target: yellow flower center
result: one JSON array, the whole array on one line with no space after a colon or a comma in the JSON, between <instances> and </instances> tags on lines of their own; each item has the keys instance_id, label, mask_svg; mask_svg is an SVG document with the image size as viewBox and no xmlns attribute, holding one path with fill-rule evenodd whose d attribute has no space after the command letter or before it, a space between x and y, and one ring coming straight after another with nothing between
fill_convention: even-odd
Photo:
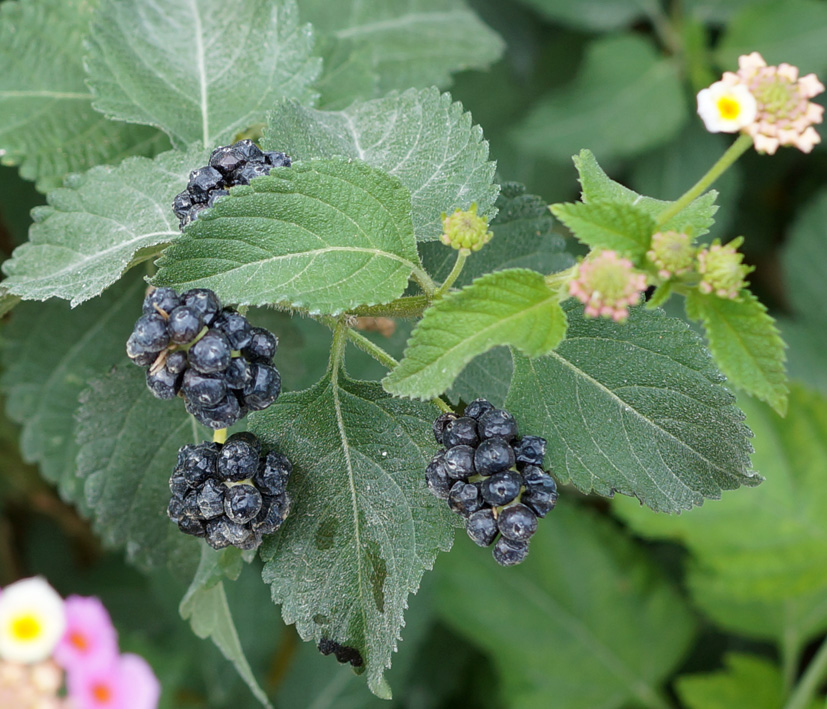
<instances>
[{"instance_id":1,"label":"yellow flower center","mask_svg":"<svg viewBox=\"0 0 827 709\"><path fill-rule=\"evenodd\" d=\"M723 119L731 121L736 119L740 113L741 107L738 101L730 96L723 96L718 99L717 107L720 115Z\"/></svg>"},{"instance_id":2,"label":"yellow flower center","mask_svg":"<svg viewBox=\"0 0 827 709\"><path fill-rule=\"evenodd\" d=\"M39 619L33 614L20 615L12 621L11 628L12 634L15 639L24 642L35 640L42 634L42 628Z\"/></svg>"}]
</instances>

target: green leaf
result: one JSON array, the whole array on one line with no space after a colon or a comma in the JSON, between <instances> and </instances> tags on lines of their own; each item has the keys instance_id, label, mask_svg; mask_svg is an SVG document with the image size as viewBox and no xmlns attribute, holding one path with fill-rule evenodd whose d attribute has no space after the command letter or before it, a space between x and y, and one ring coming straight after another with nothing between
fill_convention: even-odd
<instances>
[{"instance_id":1,"label":"green leaf","mask_svg":"<svg viewBox=\"0 0 827 709\"><path fill-rule=\"evenodd\" d=\"M571 301L563 304L570 324L566 339L551 355L533 360L515 355L515 371L506 406L516 414L521 430L545 437L549 443L547 456L555 476L585 492L632 495L655 510L675 513L721 495L721 490L757 484L762 480L749 469L749 433L731 394L721 383L721 379L699 337L682 322L666 316L660 311L635 308L626 324L584 317L582 306Z\"/></svg>"},{"instance_id":2,"label":"green leaf","mask_svg":"<svg viewBox=\"0 0 827 709\"><path fill-rule=\"evenodd\" d=\"M801 67L801 73L822 72L827 68L823 39L827 30L827 7L817 0L786 0L782 3L763 3L745 7L726 24L726 31L716 53L716 59L724 69L736 70L738 56L756 51L760 52L769 64L785 62Z\"/></svg>"},{"instance_id":3,"label":"green leaf","mask_svg":"<svg viewBox=\"0 0 827 709\"><path fill-rule=\"evenodd\" d=\"M463 0L338 0L334 3L324 0L301 0L302 17L310 21L317 32L328 41L334 51L356 53L367 52L378 80L376 88L377 95L412 87L445 86L450 85L452 72L469 69L482 69L499 59L504 49L504 42L494 31L482 22Z\"/></svg>"},{"instance_id":4,"label":"green leaf","mask_svg":"<svg viewBox=\"0 0 827 709\"><path fill-rule=\"evenodd\" d=\"M77 416L77 475L85 481L85 492L97 532L109 547L125 547L130 560L145 568L154 568L165 564L174 570L196 556L199 540L185 535L167 518L166 509L170 499L169 482L179 448L188 443L201 442L200 431L179 401L164 401L156 399L145 385L145 372L127 362L122 367L99 379L94 380L83 394ZM134 298L133 307L139 304L139 298Z\"/></svg>"},{"instance_id":5,"label":"green leaf","mask_svg":"<svg viewBox=\"0 0 827 709\"><path fill-rule=\"evenodd\" d=\"M136 0L126 3L115 0L103 0L92 27L87 64L90 86L95 95L94 107L112 119L156 126L167 132L179 147L199 142L209 148L232 141L236 134L264 120L265 113L276 100L287 97L311 103L315 97L309 86L320 73L321 61L311 56L312 34L309 25L300 25L295 0L201 0L197 3L171 0L160 5L149 0Z\"/></svg>"},{"instance_id":6,"label":"green leaf","mask_svg":"<svg viewBox=\"0 0 827 709\"><path fill-rule=\"evenodd\" d=\"M438 567L439 609L444 621L461 634L470 638L493 659L509 707L520 709L554 705L571 709L613 709L625 706L665 706L658 689L688 651L694 628L693 618L682 599L640 549L633 545L617 526L581 507L561 503L547 520L541 520L537 534L532 538L530 556L522 565L505 570L497 566L488 550L478 549L467 538L458 541L448 563Z\"/></svg>"},{"instance_id":7,"label":"green leaf","mask_svg":"<svg viewBox=\"0 0 827 709\"><path fill-rule=\"evenodd\" d=\"M819 319L802 318L798 319L780 318L778 324L784 341L788 346L788 374L791 379L795 379L827 395L827 330Z\"/></svg>"},{"instance_id":8,"label":"green leaf","mask_svg":"<svg viewBox=\"0 0 827 709\"><path fill-rule=\"evenodd\" d=\"M477 398L485 398L498 407L502 407L505 403L513 372L513 364L510 350L506 347L496 347L473 359L460 373L446 394L450 401L456 404L461 400L469 402Z\"/></svg>"},{"instance_id":9,"label":"green leaf","mask_svg":"<svg viewBox=\"0 0 827 709\"><path fill-rule=\"evenodd\" d=\"M20 442L22 455L29 462L37 462L45 479L57 484L62 496L84 507L81 482L75 477L77 448L74 436L75 422L73 417L78 406L78 397L90 378L100 376L125 356L124 346L140 306L143 284L133 280L118 285L103 297L72 311L66 303L55 301L44 304L21 304L2 327L2 361L4 372L0 385L6 396L6 408L9 417L23 426Z\"/></svg>"},{"instance_id":10,"label":"green leaf","mask_svg":"<svg viewBox=\"0 0 827 709\"><path fill-rule=\"evenodd\" d=\"M558 345L566 334L566 318L559 302L559 295L547 286L542 275L530 270L513 269L489 274L458 292L448 294L427 309L411 336L402 361L383 381L384 388L394 395L430 399L443 393L473 358L499 345L512 345L532 358L548 353Z\"/></svg>"},{"instance_id":11,"label":"green leaf","mask_svg":"<svg viewBox=\"0 0 827 709\"><path fill-rule=\"evenodd\" d=\"M249 186L236 187L208 213L201 216L158 260L159 271L152 283L186 289L200 286L214 290L224 302L255 305L286 303L312 311L335 314L356 306L388 302L402 295L413 271L421 271L411 223L409 193L399 181L359 161L319 160L272 171L269 177L257 179Z\"/></svg>"},{"instance_id":12,"label":"green leaf","mask_svg":"<svg viewBox=\"0 0 827 709\"><path fill-rule=\"evenodd\" d=\"M431 568L438 551L449 549L452 537L452 515L446 505L428 492L422 472L436 449L430 427L439 410L433 405L391 398L376 384L349 380L335 368L307 392L282 394L277 406L250 416L250 429L268 445L278 447L295 465L290 487L293 504L292 513L278 534L269 538L261 552L266 561L263 577L272 587L273 601L281 604L285 623L295 623L299 634L306 640L330 639L361 652L370 690L382 697L391 696L383 674L396 647L408 594L416 592L423 571Z\"/></svg>"},{"instance_id":13,"label":"green leaf","mask_svg":"<svg viewBox=\"0 0 827 709\"><path fill-rule=\"evenodd\" d=\"M315 50L323 59L323 71L319 79L314 85L314 89L319 92L318 107L328 111L345 109L357 100L368 100L378 95L379 78L373 67L373 62L369 46L354 47L350 42L337 41L334 37L323 36L317 38Z\"/></svg>"},{"instance_id":14,"label":"green leaf","mask_svg":"<svg viewBox=\"0 0 827 709\"><path fill-rule=\"evenodd\" d=\"M45 300L54 297L71 300L73 306L96 296L120 278L127 268L158 253L161 245L180 235L178 221L171 209L173 197L186 187L188 172L206 160L204 150L197 148L189 152L169 151L152 160L137 157L128 159L116 168L101 166L67 180L67 186L49 193L49 206L36 209L29 242L15 249L12 258L2 264L7 277L0 288L25 299Z\"/></svg>"},{"instance_id":15,"label":"green leaf","mask_svg":"<svg viewBox=\"0 0 827 709\"><path fill-rule=\"evenodd\" d=\"M44 191L60 186L63 175L85 170L97 164L117 162L129 155L153 155L169 146L166 137L154 129L113 123L92 109L92 95L86 85L83 64L83 43L96 2L83 0L40 0L21 2L4 2L0 8L0 158L5 165L20 165L21 176L36 181L39 190Z\"/></svg>"},{"instance_id":16,"label":"green leaf","mask_svg":"<svg viewBox=\"0 0 827 709\"><path fill-rule=\"evenodd\" d=\"M205 544L201 544L201 558L197 572L186 594L181 602L179 611L182 618L189 621L194 633L202 639L211 638L227 660L231 662L256 698L265 707L272 708L266 694L258 684L244 653L231 613L221 578L224 574L222 567L226 557L226 551L222 554L216 553ZM235 553L232 558L240 559Z\"/></svg>"},{"instance_id":17,"label":"green leaf","mask_svg":"<svg viewBox=\"0 0 827 709\"><path fill-rule=\"evenodd\" d=\"M342 111L330 112L313 110L294 102L282 102L269 114L263 142L268 149L284 150L295 159L341 156L359 159L400 179L410 192L415 233L418 241L437 240L442 232L441 215L476 203L480 214L493 219L498 188L493 182L495 163L488 161L488 143L482 139L482 131L451 97L432 88L420 91L412 90L380 99L354 104Z\"/></svg>"},{"instance_id":18,"label":"green leaf","mask_svg":"<svg viewBox=\"0 0 827 709\"><path fill-rule=\"evenodd\" d=\"M546 17L554 22L578 29L601 32L617 30L632 24L638 19L646 16L646 3L639 0L581 0L575 4L565 0L522 0L523 3L533 7Z\"/></svg>"},{"instance_id":19,"label":"green leaf","mask_svg":"<svg viewBox=\"0 0 827 709\"><path fill-rule=\"evenodd\" d=\"M630 157L666 142L677 134L687 117L687 108L677 63L660 57L650 42L635 34L595 40L589 44L583 67L573 82L549 93L512 132L513 138L521 149L529 153L563 161L585 146L606 158Z\"/></svg>"},{"instance_id":20,"label":"green leaf","mask_svg":"<svg viewBox=\"0 0 827 709\"><path fill-rule=\"evenodd\" d=\"M643 258L650 245L651 237L657 230L657 226L653 218L643 210L627 202L601 201L557 204L551 207L552 213L571 230L578 240L593 248L613 249L623 255L638 260Z\"/></svg>"},{"instance_id":21,"label":"green leaf","mask_svg":"<svg viewBox=\"0 0 827 709\"><path fill-rule=\"evenodd\" d=\"M495 205L497 214L489 224L494 237L482 250L471 255L456 282L456 286L463 286L490 272L512 268L528 268L544 274L559 272L575 264L573 257L565 251L565 243L562 237L552 231L554 224L546 202L538 196L526 193L525 187L518 183L509 182L503 184ZM419 244L419 248L426 271L437 281L444 281L451 271L456 258L456 252L438 241Z\"/></svg>"},{"instance_id":22,"label":"green leaf","mask_svg":"<svg viewBox=\"0 0 827 709\"><path fill-rule=\"evenodd\" d=\"M725 656L726 669L712 673L679 676L676 681L676 691L687 709L777 709L785 704L786 694L783 677L776 665L760 657L737 653L730 653Z\"/></svg>"},{"instance_id":23,"label":"green leaf","mask_svg":"<svg viewBox=\"0 0 827 709\"><path fill-rule=\"evenodd\" d=\"M610 179L598 164L593 154L587 150L583 150L573 158L578 172L582 190L582 201L586 203L594 201L614 201L630 203L655 218L673 203L639 195L632 190ZM714 221L713 217L719 208L715 204L718 192L711 190L695 200L659 228L663 230L672 230L689 233L696 238L708 232Z\"/></svg>"},{"instance_id":24,"label":"green leaf","mask_svg":"<svg viewBox=\"0 0 827 709\"><path fill-rule=\"evenodd\" d=\"M788 382L784 367L785 357L785 345L772 318L768 314L764 305L749 291L743 289L738 300L722 299L713 294L705 295L696 290L691 290L685 301L687 315L694 320L702 320L711 352L721 370L729 379L732 384L769 403L779 414L784 415L787 404Z\"/></svg>"},{"instance_id":25,"label":"green leaf","mask_svg":"<svg viewBox=\"0 0 827 709\"><path fill-rule=\"evenodd\" d=\"M827 300L827 287L822 268L824 244L824 226L827 221L827 189L819 192L798 215L782 253L781 261L785 280L788 285L786 293L794 309L802 318L820 323L827 322L827 317L819 305Z\"/></svg>"},{"instance_id":26,"label":"green leaf","mask_svg":"<svg viewBox=\"0 0 827 709\"><path fill-rule=\"evenodd\" d=\"M747 413L747 422L756 434L753 463L767 478L759 488L728 495L722 504L707 505L689 515L673 518L649 514L623 501L615 502L615 508L637 532L648 537L665 537L682 542L690 551L693 561L690 567L689 584L702 606L707 607L704 598L727 599L730 607L739 602L773 604L777 609L790 601L804 601L797 613L800 619L823 624L825 615L823 590L827 584L827 525L823 513L827 498L827 489L823 484L823 473L827 466L827 399L795 384L791 389L787 414L783 419L763 404L747 399L742 404ZM821 611L809 603L817 591L821 593ZM756 628L746 634L762 636L762 629Z\"/></svg>"}]
</instances>

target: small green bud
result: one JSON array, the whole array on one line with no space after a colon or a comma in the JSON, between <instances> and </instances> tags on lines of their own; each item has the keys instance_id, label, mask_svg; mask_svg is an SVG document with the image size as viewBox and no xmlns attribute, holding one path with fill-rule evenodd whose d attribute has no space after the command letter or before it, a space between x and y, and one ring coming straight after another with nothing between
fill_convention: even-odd
<instances>
[{"instance_id":1,"label":"small green bud","mask_svg":"<svg viewBox=\"0 0 827 709\"><path fill-rule=\"evenodd\" d=\"M696 249L692 246L692 239L688 234L672 231L656 232L652 237L650 250L646 253L647 257L658 269L658 275L665 280L689 271L692 267Z\"/></svg>"},{"instance_id":2,"label":"small green bud","mask_svg":"<svg viewBox=\"0 0 827 709\"><path fill-rule=\"evenodd\" d=\"M718 297L736 300L740 291L746 287L745 277L755 268L743 264L743 254L738 252L737 248L743 243L743 237L738 237L722 247L718 239L708 248L701 250L697 255L697 269L702 278L698 286L699 290L705 294L713 293Z\"/></svg>"},{"instance_id":3,"label":"small green bud","mask_svg":"<svg viewBox=\"0 0 827 709\"><path fill-rule=\"evenodd\" d=\"M442 243L455 249L465 249L469 251L478 251L493 238L493 233L488 230L487 220L477 215L477 206L474 202L469 209L465 211L458 209L448 217L444 212L442 216L443 226L443 233L440 238Z\"/></svg>"}]
</instances>

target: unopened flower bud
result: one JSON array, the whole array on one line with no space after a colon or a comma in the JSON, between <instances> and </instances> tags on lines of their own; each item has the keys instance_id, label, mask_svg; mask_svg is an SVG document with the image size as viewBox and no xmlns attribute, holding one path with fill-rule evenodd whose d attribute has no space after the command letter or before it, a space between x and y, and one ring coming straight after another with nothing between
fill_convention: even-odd
<instances>
[{"instance_id":1,"label":"unopened flower bud","mask_svg":"<svg viewBox=\"0 0 827 709\"><path fill-rule=\"evenodd\" d=\"M650 250L646 253L647 257L658 269L658 275L665 280L688 271L692 268L695 252L691 238L688 234L672 231L656 232L652 237Z\"/></svg>"},{"instance_id":2,"label":"unopened flower bud","mask_svg":"<svg viewBox=\"0 0 827 709\"><path fill-rule=\"evenodd\" d=\"M699 290L705 294L713 293L719 297L734 300L738 298L739 293L746 285L745 277L754 269L742 263L744 255L736 250L743 241L743 237L739 237L725 245L721 245L717 240L709 247L702 250L697 254L698 272L702 278L698 286Z\"/></svg>"},{"instance_id":3,"label":"unopened flower bud","mask_svg":"<svg viewBox=\"0 0 827 709\"><path fill-rule=\"evenodd\" d=\"M636 272L631 261L621 257L614 251L604 251L591 254L578 266L576 277L569 282L569 293L586 305L585 314L592 317L600 316L610 318L617 322L625 321L629 314L628 307L636 304L646 287L646 278L644 274Z\"/></svg>"},{"instance_id":4,"label":"unopened flower bud","mask_svg":"<svg viewBox=\"0 0 827 709\"><path fill-rule=\"evenodd\" d=\"M443 233L441 237L442 243L455 249L466 249L470 251L478 251L493 238L493 233L489 231L486 219L477 215L477 206L474 202L468 210L457 210L450 216L443 214Z\"/></svg>"}]
</instances>

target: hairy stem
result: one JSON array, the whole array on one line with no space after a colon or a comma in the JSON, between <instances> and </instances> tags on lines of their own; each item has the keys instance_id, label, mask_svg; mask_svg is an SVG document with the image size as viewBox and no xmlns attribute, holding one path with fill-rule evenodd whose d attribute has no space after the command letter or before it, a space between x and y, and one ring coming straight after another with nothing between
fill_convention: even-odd
<instances>
[{"instance_id":1,"label":"hairy stem","mask_svg":"<svg viewBox=\"0 0 827 709\"><path fill-rule=\"evenodd\" d=\"M657 224L660 228L709 188L752 144L752 137L742 133L738 138L725 152L703 177L677 200L658 215Z\"/></svg>"},{"instance_id":2,"label":"hairy stem","mask_svg":"<svg viewBox=\"0 0 827 709\"><path fill-rule=\"evenodd\" d=\"M470 253L469 249L459 249L457 253L457 257L453 268L442 285L438 288L434 294L435 299L442 297L450 288L458 278L462 271L466 260Z\"/></svg>"},{"instance_id":3,"label":"hairy stem","mask_svg":"<svg viewBox=\"0 0 827 709\"><path fill-rule=\"evenodd\" d=\"M412 277L418 284L427 298L432 300L436 291L436 285L431 277L420 267L416 267L412 273Z\"/></svg>"},{"instance_id":4,"label":"hairy stem","mask_svg":"<svg viewBox=\"0 0 827 709\"><path fill-rule=\"evenodd\" d=\"M363 306L350 311L350 314L361 317L384 317L415 318L420 317L429 304L429 299L423 295L415 296L403 296L389 303L370 306Z\"/></svg>"},{"instance_id":5,"label":"hairy stem","mask_svg":"<svg viewBox=\"0 0 827 709\"><path fill-rule=\"evenodd\" d=\"M804 709L811 703L812 699L818 688L827 676L827 637L813 658L795 689L786 704L784 709Z\"/></svg>"}]
</instances>

